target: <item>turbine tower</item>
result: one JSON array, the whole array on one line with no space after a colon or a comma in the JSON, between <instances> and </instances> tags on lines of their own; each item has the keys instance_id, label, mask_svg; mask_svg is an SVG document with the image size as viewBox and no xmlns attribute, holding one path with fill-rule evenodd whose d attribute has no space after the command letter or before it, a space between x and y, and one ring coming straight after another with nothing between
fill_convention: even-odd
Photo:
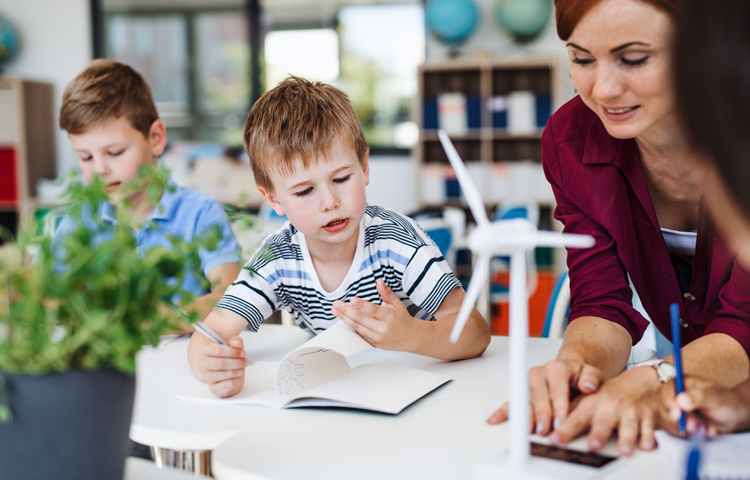
<instances>
[{"instance_id":1,"label":"turbine tower","mask_svg":"<svg viewBox=\"0 0 750 480\"><path fill-rule=\"evenodd\" d=\"M438 135L456 176L477 225L468 237L467 242L469 249L479 257L449 340L454 343L458 340L488 276L490 259L495 255L509 255L511 259L509 292L510 314L510 393L509 416L510 431L509 454L487 464L480 464L484 473L491 472L505 478L539 479L544 478L565 478L561 473L559 462L530 456L529 392L527 358L528 318L527 275L526 266L528 254L536 247L588 248L594 245L593 237L584 235L564 234L546 231L538 231L535 225L526 219L515 219L490 222L487 216L483 200L472 180L467 169L445 131L440 129Z\"/></svg>"}]
</instances>

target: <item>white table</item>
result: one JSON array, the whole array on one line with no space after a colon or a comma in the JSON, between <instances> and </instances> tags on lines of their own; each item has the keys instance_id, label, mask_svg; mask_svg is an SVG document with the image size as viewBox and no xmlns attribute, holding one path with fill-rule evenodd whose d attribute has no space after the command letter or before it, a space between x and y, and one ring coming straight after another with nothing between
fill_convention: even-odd
<instances>
[{"instance_id":1,"label":"white table","mask_svg":"<svg viewBox=\"0 0 750 480\"><path fill-rule=\"evenodd\" d=\"M123 480L195 480L196 476L192 474L174 469L170 468L158 468L153 462L139 458L129 457L126 460Z\"/></svg>"},{"instance_id":2,"label":"white table","mask_svg":"<svg viewBox=\"0 0 750 480\"><path fill-rule=\"evenodd\" d=\"M145 348L138 354L137 363L135 404L130 434L132 440L146 445L180 451L199 451L212 450L225 440L272 416L274 412L263 409L220 405L216 406L175 400L176 394L202 384L194 376L187 361L187 346L190 339L185 336L163 347ZM248 359L252 362L261 360L278 361L287 353L309 339L308 334L298 327L287 327L263 324L258 333L245 332L241 335L244 341Z\"/></svg>"},{"instance_id":3,"label":"white table","mask_svg":"<svg viewBox=\"0 0 750 480\"><path fill-rule=\"evenodd\" d=\"M508 337L493 337L487 352L480 358L455 362L445 362L412 354L374 350L363 352L349 359L352 366L375 362L393 363L449 375L454 379L395 416L343 409L298 409L280 410L248 406L210 405L176 401L175 395L198 384L186 361L186 340L179 340L166 347L146 350L139 355L136 404L130 438L141 443L177 450L212 450L212 473L221 480L244 479L345 479L394 478L473 479L475 463L492 458L507 446L507 424L488 426L485 419L508 398ZM280 360L284 354L308 338L298 327L263 325L258 334L244 334L249 360ZM667 480L671 477L657 453L639 453L605 478L611 479L652 478ZM549 339L529 339L529 365L540 365L554 357L562 341Z\"/></svg>"}]
</instances>

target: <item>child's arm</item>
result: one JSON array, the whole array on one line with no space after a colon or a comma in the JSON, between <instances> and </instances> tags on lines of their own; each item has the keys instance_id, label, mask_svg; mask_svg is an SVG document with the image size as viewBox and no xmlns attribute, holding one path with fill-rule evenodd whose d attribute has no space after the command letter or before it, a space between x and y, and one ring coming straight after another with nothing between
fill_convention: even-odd
<instances>
[{"instance_id":1,"label":"child's arm","mask_svg":"<svg viewBox=\"0 0 750 480\"><path fill-rule=\"evenodd\" d=\"M750 429L750 380L746 380L732 388L726 387L708 380L688 376L685 380L685 392L670 399L670 417L676 422L680 417L681 411L692 412L688 417L688 432L695 431L698 423L707 424L709 431L709 436L714 436L718 433L728 433Z\"/></svg>"},{"instance_id":2,"label":"child's arm","mask_svg":"<svg viewBox=\"0 0 750 480\"><path fill-rule=\"evenodd\" d=\"M211 269L206 276L211 286L211 292L197 298L190 306L185 308L186 311L199 313L201 320L205 319L211 312L213 308L223 295L228 287L238 278L241 268L240 263L228 263L217 266ZM194 332L195 328L191 325L183 322L180 327L181 332L189 334Z\"/></svg>"},{"instance_id":3,"label":"child's arm","mask_svg":"<svg viewBox=\"0 0 750 480\"><path fill-rule=\"evenodd\" d=\"M196 377L206 383L214 394L220 397L228 397L236 394L243 388L245 368L248 364L246 358L242 339L238 336L247 324L246 320L234 313L224 309L214 309L207 317L203 323L229 342L228 346L222 345L212 341L200 333L194 333L188 346L188 360Z\"/></svg>"},{"instance_id":4,"label":"child's arm","mask_svg":"<svg viewBox=\"0 0 750 480\"><path fill-rule=\"evenodd\" d=\"M465 294L461 287L456 287L444 300L434 315L436 321L432 322L416 319L410 315L401 301L385 284L381 278L377 282L377 289L383 301L382 306L354 297L349 304L338 301L334 303L332 313L356 331L366 340L374 346L387 350L405 351L441 359L452 360L471 358L482 355L490 341L490 331L487 324L477 310L473 310L459 341L455 344L450 343L449 336Z\"/></svg>"}]
</instances>

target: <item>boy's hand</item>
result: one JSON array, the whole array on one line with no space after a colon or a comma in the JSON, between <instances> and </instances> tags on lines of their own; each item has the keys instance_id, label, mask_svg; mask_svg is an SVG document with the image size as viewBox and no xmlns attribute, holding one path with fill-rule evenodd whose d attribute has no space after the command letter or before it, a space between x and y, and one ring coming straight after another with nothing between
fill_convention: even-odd
<instances>
[{"instance_id":1,"label":"boy's hand","mask_svg":"<svg viewBox=\"0 0 750 480\"><path fill-rule=\"evenodd\" d=\"M237 394L242 388L244 384L245 368L249 363L245 356L243 341L239 336L231 338L228 345L222 345L205 339L209 342L202 350L199 357L193 368L196 376L207 384L212 393L220 397L228 397Z\"/></svg>"},{"instance_id":2,"label":"boy's hand","mask_svg":"<svg viewBox=\"0 0 750 480\"><path fill-rule=\"evenodd\" d=\"M339 301L334 302L332 313L353 329L373 346L387 350L406 351L413 351L415 342L420 337L415 331L420 321L411 316L401 301L385 283L382 279L378 279L376 285L384 305L380 306L356 297L351 299L349 304Z\"/></svg>"}]
</instances>

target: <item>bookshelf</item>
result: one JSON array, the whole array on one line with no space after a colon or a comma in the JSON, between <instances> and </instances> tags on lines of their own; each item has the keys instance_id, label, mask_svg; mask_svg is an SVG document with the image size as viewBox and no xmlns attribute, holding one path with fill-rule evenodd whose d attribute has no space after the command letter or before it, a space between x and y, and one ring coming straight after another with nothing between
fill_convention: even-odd
<instances>
[{"instance_id":1,"label":"bookshelf","mask_svg":"<svg viewBox=\"0 0 750 480\"><path fill-rule=\"evenodd\" d=\"M541 172L541 133L551 113L569 97L555 58L544 58L519 60L455 60L425 64L419 69L418 80L418 123L420 127L420 136L415 155L422 181L416 186L420 207L464 204L451 188L451 169L437 137L437 127L446 128L490 208L504 200L526 196L544 205L554 205L554 198ZM440 122L447 117L454 120L459 116L465 116L465 123L457 126L452 121ZM460 105L462 101L466 103L462 111ZM458 108L451 100L457 100ZM446 112L458 112L452 116Z\"/></svg>"},{"instance_id":2,"label":"bookshelf","mask_svg":"<svg viewBox=\"0 0 750 480\"><path fill-rule=\"evenodd\" d=\"M0 224L5 226L15 234L20 223L29 218L40 204L35 199L37 182L42 178L56 178L54 90L51 84L0 76Z\"/></svg>"},{"instance_id":3,"label":"bookshelf","mask_svg":"<svg viewBox=\"0 0 750 480\"><path fill-rule=\"evenodd\" d=\"M476 60L457 59L443 62L427 63L418 70L418 120L420 135L414 154L419 174L416 187L420 207L426 209L454 206L463 208L470 215L437 135L437 128L445 128L465 163L484 200L489 214L497 205L524 201L539 205L539 228L560 230L561 226L551 217L556 203L553 193L543 174L541 140L542 132L551 113L571 97L557 59L545 57L519 60L486 59ZM532 335L541 333L547 302L556 276L564 270L565 254L537 248L536 255L539 272L537 292L530 303ZM493 334L507 334L508 313L507 302L502 299L508 273L502 269L492 271L492 284L487 313L491 319Z\"/></svg>"}]
</instances>

